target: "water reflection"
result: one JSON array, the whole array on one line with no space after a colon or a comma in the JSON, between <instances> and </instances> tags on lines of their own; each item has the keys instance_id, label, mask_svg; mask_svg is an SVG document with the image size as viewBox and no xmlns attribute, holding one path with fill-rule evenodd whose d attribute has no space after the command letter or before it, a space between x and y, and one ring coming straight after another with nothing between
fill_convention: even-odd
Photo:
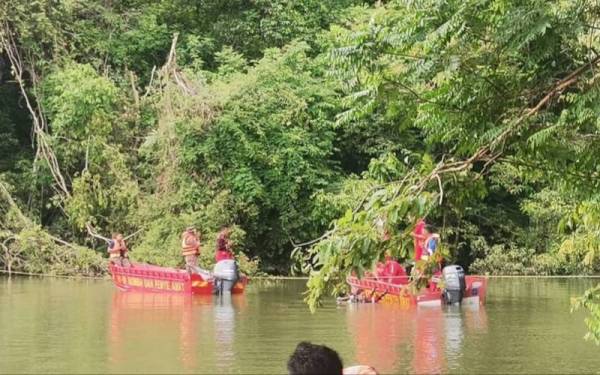
<instances>
[{"instance_id":1,"label":"water reflection","mask_svg":"<svg viewBox=\"0 0 600 375\"><path fill-rule=\"evenodd\" d=\"M414 346L412 360L412 366L413 372L420 374L439 373L444 371L446 366L446 358L443 346L445 333L444 330L445 317L447 316L441 308L430 308L416 309L414 317L416 326L415 335L413 338Z\"/></svg>"},{"instance_id":2,"label":"water reflection","mask_svg":"<svg viewBox=\"0 0 600 375\"><path fill-rule=\"evenodd\" d=\"M226 294L215 297L214 310L215 340L216 344L215 353L216 365L219 372L228 372L233 365L235 357L234 343L235 339L236 317L236 312L245 309L246 305L245 295L234 296Z\"/></svg>"},{"instance_id":3,"label":"water reflection","mask_svg":"<svg viewBox=\"0 0 600 375\"><path fill-rule=\"evenodd\" d=\"M348 306L347 318L349 331L353 334L356 348L355 357L358 364L371 364L376 365L377 370L382 373L391 373L397 368L397 361L402 357L399 351L403 344L414 336L414 320L411 316L414 312L392 305L353 304Z\"/></svg>"},{"instance_id":4,"label":"water reflection","mask_svg":"<svg viewBox=\"0 0 600 375\"><path fill-rule=\"evenodd\" d=\"M445 372L459 367L466 331L484 331L488 328L485 308L477 306L455 306L444 308L403 308L391 305L358 305L348 306L347 317L348 328L354 337L356 363L372 364L382 373L391 373L403 369L410 373L424 374Z\"/></svg>"},{"instance_id":5,"label":"water reflection","mask_svg":"<svg viewBox=\"0 0 600 375\"><path fill-rule=\"evenodd\" d=\"M462 310L464 317L467 334L474 333L487 333L488 329L488 323L487 314L484 306L474 305L464 306Z\"/></svg>"},{"instance_id":6,"label":"water reflection","mask_svg":"<svg viewBox=\"0 0 600 375\"><path fill-rule=\"evenodd\" d=\"M348 366L359 363L371 364L384 373L436 372L485 374L494 373L591 373L600 368L599 349L582 338L586 331L583 313L569 314L569 299L595 284L598 280L536 279L497 279L490 283L489 302L484 308L471 310L465 305L459 309L401 310L396 306L370 305L339 307L328 305L312 315L302 301L305 281L251 285L243 300L235 296L229 305L212 297L193 298L180 295L121 293L111 283L52 279L14 278L10 281L0 278L0 373L268 373L285 373L285 363L296 344L303 339L329 345L338 351ZM218 363L233 357L228 366Z\"/></svg>"},{"instance_id":7,"label":"water reflection","mask_svg":"<svg viewBox=\"0 0 600 375\"><path fill-rule=\"evenodd\" d=\"M143 357L157 362L152 371L161 372L160 358L178 358L181 370L185 372L203 371L207 366L225 371L229 370L234 358L235 325L236 309L244 309L246 304L243 296L226 296L220 297L114 291L112 298L108 328L108 353L111 370L119 372L134 370L137 360L126 354L144 352L148 354ZM161 346L169 349L169 353L160 350Z\"/></svg>"},{"instance_id":8,"label":"water reflection","mask_svg":"<svg viewBox=\"0 0 600 375\"><path fill-rule=\"evenodd\" d=\"M461 354L464 338L464 326L462 310L461 306L448 306L446 313L444 330L445 336L445 351L449 368L456 368L458 360Z\"/></svg>"},{"instance_id":9,"label":"water reflection","mask_svg":"<svg viewBox=\"0 0 600 375\"><path fill-rule=\"evenodd\" d=\"M198 365L197 361L198 345L197 346L198 336L197 320L193 313L193 300L192 296L176 296L178 300L180 297L182 300L181 310L182 314L180 324L180 329L179 333L180 339L180 358L183 368L187 371L193 371ZM180 302L176 302L177 305Z\"/></svg>"}]
</instances>

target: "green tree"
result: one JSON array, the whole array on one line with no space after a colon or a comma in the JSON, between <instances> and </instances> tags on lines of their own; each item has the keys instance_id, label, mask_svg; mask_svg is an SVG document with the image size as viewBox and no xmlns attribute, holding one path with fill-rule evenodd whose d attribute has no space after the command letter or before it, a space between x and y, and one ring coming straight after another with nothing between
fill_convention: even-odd
<instances>
[{"instance_id":1,"label":"green tree","mask_svg":"<svg viewBox=\"0 0 600 375\"><path fill-rule=\"evenodd\" d=\"M587 161L595 152L596 125L592 115L597 91L593 66L599 61L585 36L595 33L588 26L596 5L579 2L562 3L493 1L489 2L448 2L426 1L417 3L391 2L383 7L366 10L353 24L332 30L337 46L332 53L335 72L345 89L347 110L338 117L340 124L353 124L365 118L383 119L414 130L422 140L422 149L413 151L423 156L406 159L397 179L373 182L364 197L354 196L361 203L334 222L333 230L311 249L308 258L314 261L307 302L314 308L326 290L338 291L349 271L369 268L386 248L373 223L382 216L396 239L393 247L407 249L410 229L417 217L424 216L455 233L479 211L478 206L496 201L494 194L502 194L509 202L498 207L508 209L519 207L518 200L528 198L523 191L508 195L510 183L497 184L499 174L509 166L519 166L525 191L543 183L562 184L573 182L573 195L598 191L597 181L577 179L595 173L595 168ZM511 215L517 225L523 215ZM539 178L539 172L551 171Z\"/></svg>"}]
</instances>

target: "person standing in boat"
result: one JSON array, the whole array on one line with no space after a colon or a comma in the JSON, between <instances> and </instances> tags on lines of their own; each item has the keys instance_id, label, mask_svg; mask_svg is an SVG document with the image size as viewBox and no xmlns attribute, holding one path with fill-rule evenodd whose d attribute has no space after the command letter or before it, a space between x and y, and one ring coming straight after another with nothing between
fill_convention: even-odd
<instances>
[{"instance_id":1,"label":"person standing in boat","mask_svg":"<svg viewBox=\"0 0 600 375\"><path fill-rule=\"evenodd\" d=\"M118 233L113 233L112 238L108 243L109 261L114 264L121 266L131 266L131 263L129 262L127 245L126 244L122 234Z\"/></svg>"},{"instance_id":2,"label":"person standing in boat","mask_svg":"<svg viewBox=\"0 0 600 375\"><path fill-rule=\"evenodd\" d=\"M218 264L219 261L230 259L235 259L231 248L232 247L230 239L230 230L228 227L224 227L219 233L217 237L216 249L215 256L215 260Z\"/></svg>"},{"instance_id":3,"label":"person standing in boat","mask_svg":"<svg viewBox=\"0 0 600 375\"><path fill-rule=\"evenodd\" d=\"M182 254L185 260L186 267L190 270L196 267L198 262L198 257L200 253L200 242L199 237L194 227L188 227L182 234Z\"/></svg>"},{"instance_id":4,"label":"person standing in boat","mask_svg":"<svg viewBox=\"0 0 600 375\"><path fill-rule=\"evenodd\" d=\"M425 255L428 257L432 256L436 251L439 245L440 241L440 235L434 232L433 228L429 225L427 225L424 230L425 242L424 241Z\"/></svg>"},{"instance_id":5,"label":"person standing in boat","mask_svg":"<svg viewBox=\"0 0 600 375\"><path fill-rule=\"evenodd\" d=\"M424 234L426 238L424 242L424 254L422 259L429 260L435 254L439 247L440 243L440 235L435 232L433 226L427 225L424 230ZM437 264L432 271L432 277L429 283L429 288L434 291L437 287L437 283L441 277L441 273L443 260L442 258L437 258Z\"/></svg>"},{"instance_id":6,"label":"person standing in boat","mask_svg":"<svg viewBox=\"0 0 600 375\"><path fill-rule=\"evenodd\" d=\"M426 224L424 220L420 219L415 226L413 233L414 250L415 262L420 261L423 254L424 247L424 243L427 238L425 234L425 228Z\"/></svg>"},{"instance_id":7,"label":"person standing in boat","mask_svg":"<svg viewBox=\"0 0 600 375\"><path fill-rule=\"evenodd\" d=\"M120 234L117 234L117 240L120 246L121 262L124 267L131 267L131 262L129 261L128 252L128 248L124 238L122 234L118 233Z\"/></svg>"}]
</instances>

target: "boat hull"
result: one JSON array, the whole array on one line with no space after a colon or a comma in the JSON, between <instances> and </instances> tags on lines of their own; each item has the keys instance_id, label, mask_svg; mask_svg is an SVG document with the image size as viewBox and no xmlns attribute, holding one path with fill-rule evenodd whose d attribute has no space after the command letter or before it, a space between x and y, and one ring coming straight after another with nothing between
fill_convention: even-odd
<instances>
[{"instance_id":1,"label":"boat hull","mask_svg":"<svg viewBox=\"0 0 600 375\"><path fill-rule=\"evenodd\" d=\"M352 294L359 297L359 300L367 302L375 302L393 304L397 304L403 306L412 306L431 307L440 306L444 303L442 290L438 288L436 284L432 282L428 287L414 293L409 286L409 277L405 276L397 277L367 277L359 278L355 276L349 276L346 281L350 285ZM466 287L462 302L462 304L481 304L485 303L485 299L487 287L487 278L483 276L470 275L465 277Z\"/></svg>"},{"instance_id":2,"label":"boat hull","mask_svg":"<svg viewBox=\"0 0 600 375\"><path fill-rule=\"evenodd\" d=\"M198 274L191 274L183 270L165 267L161 267L144 264L134 264L130 267L124 267L113 264L109 264L109 268L112 279L116 287L125 291L143 291L161 293L177 293L207 295L213 294L214 288L214 283L212 279L205 280ZM235 284L231 290L231 294L239 294L244 292L248 281L246 277L242 276L239 281Z\"/></svg>"}]
</instances>

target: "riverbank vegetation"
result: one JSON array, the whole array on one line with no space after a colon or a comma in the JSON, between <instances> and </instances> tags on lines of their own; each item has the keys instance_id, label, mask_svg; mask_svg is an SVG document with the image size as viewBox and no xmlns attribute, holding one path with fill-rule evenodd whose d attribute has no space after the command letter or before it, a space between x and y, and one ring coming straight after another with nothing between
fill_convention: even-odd
<instances>
[{"instance_id":1,"label":"riverbank vegetation","mask_svg":"<svg viewBox=\"0 0 600 375\"><path fill-rule=\"evenodd\" d=\"M412 225L422 216L439 229L452 259L473 271L494 274L591 274L600 271L600 143L598 69L599 5L589 1L353 1L208 1L191 4L177 0L108 2L89 0L66 2L17 0L0 6L0 160L2 268L17 270L46 269L56 273L100 273L105 244L89 233L138 233L129 242L133 259L171 266L180 264L179 234L186 225L195 225L201 231L205 254L212 253L216 231L225 224L234 227L234 241L249 270L285 274L292 268L310 274L308 302L315 307L323 295L340 288L348 271L369 269L387 251L402 259L410 258ZM14 215L24 218L15 225Z\"/></svg>"}]
</instances>

